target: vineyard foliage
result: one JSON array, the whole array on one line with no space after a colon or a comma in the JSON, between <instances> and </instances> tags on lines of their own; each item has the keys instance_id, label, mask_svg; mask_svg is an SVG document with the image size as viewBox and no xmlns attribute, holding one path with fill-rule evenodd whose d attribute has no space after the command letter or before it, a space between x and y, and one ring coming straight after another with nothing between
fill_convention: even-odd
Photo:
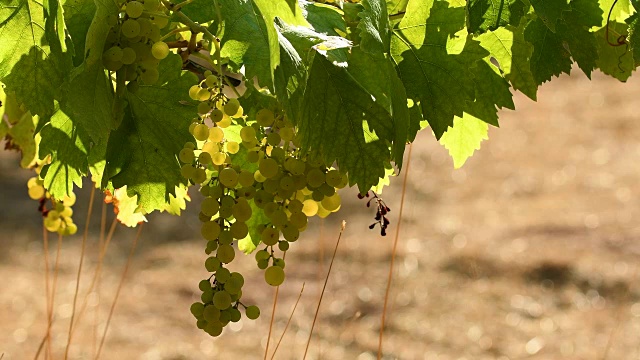
<instances>
[{"instance_id":1,"label":"vineyard foliage","mask_svg":"<svg viewBox=\"0 0 640 360\"><path fill-rule=\"evenodd\" d=\"M61 214L72 201L74 189L86 176L118 206L120 221L133 226L154 210L178 214L186 206L188 186L203 184L205 197L217 199L201 215L204 237L210 240L207 253L218 252L206 268L214 273L234 258L230 244L237 239L240 249L250 253L263 244L271 250L256 257L259 266L274 262L267 270L267 283L280 284L284 262L272 254L280 232L292 243L306 225L306 215L326 215L340 207L333 193L344 185L357 186L362 195L402 169L405 146L424 128L450 152L455 166L459 168L487 137L489 126L499 127L498 109L514 109L513 92L518 91L535 101L539 86L557 76L578 69L589 77L597 70L625 82L640 62L638 1L629 0L363 0L359 1L255 0L84 0L0 0L0 116L0 138L7 139L7 148L22 151L21 166L35 168L39 176L28 185L32 198L47 196L60 201L53 205ZM223 292L223 280L200 288L213 297L192 309L198 320L211 303L235 317L227 302L240 299L238 283L230 293ZM379 202L377 219L385 233L387 207ZM52 228L61 224L57 215L49 220ZM285 252L289 247L280 240L277 246ZM258 317L253 307L247 313ZM218 327L206 331L218 334Z\"/></svg>"}]
</instances>

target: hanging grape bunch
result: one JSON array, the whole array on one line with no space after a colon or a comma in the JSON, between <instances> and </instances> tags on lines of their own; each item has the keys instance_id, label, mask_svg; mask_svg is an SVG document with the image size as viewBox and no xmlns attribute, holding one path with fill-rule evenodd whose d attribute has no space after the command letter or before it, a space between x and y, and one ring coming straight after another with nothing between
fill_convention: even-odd
<instances>
[{"instance_id":1,"label":"hanging grape bunch","mask_svg":"<svg viewBox=\"0 0 640 360\"><path fill-rule=\"evenodd\" d=\"M169 18L159 0L147 0L141 1L133 0L124 2L119 13L108 17L108 23L111 28L108 35L103 54L103 65L107 70L116 72L127 81L129 90L135 92L140 81L145 84L154 84L159 78L158 68L159 62L169 54L169 46L161 40L160 30L168 24Z\"/></svg>"},{"instance_id":2,"label":"hanging grape bunch","mask_svg":"<svg viewBox=\"0 0 640 360\"><path fill-rule=\"evenodd\" d=\"M76 197L73 193L69 196L65 196L62 200L57 200L52 198L48 191L46 191L43 185L43 180L38 177L33 177L28 180L27 184L29 197L34 200L38 200L40 202L38 209L42 214L44 218L44 225L46 229L51 232L56 232L62 235L74 235L77 231L77 227L72 218L73 212L72 207L76 201ZM47 209L48 201L52 207Z\"/></svg>"},{"instance_id":3,"label":"hanging grape bunch","mask_svg":"<svg viewBox=\"0 0 640 360\"><path fill-rule=\"evenodd\" d=\"M250 224L263 247L254 254L258 268L265 270L264 278L269 285L278 286L284 282L285 276L283 255L307 227L308 216L326 217L340 208L340 197L335 190L346 187L348 179L337 170L328 168L322 161L308 158L300 152L294 126L279 109L261 109L248 117L237 99L223 96L219 78L207 71L204 80L190 89L189 94L192 99L200 102L198 106L199 117L188 128L196 141L186 143L178 155L182 164L182 175L191 182L202 186L200 191L205 197L201 205L201 235L207 240L205 268L212 274L210 278L200 282L201 301L193 304L190 310L197 320L197 326L213 336L218 336L226 324L241 320L240 308L244 308L247 318L256 319L261 312L257 306L245 306L241 301L244 279L242 275L227 268L236 256L234 243L250 236L248 222L260 212L264 221Z\"/></svg>"}]
</instances>

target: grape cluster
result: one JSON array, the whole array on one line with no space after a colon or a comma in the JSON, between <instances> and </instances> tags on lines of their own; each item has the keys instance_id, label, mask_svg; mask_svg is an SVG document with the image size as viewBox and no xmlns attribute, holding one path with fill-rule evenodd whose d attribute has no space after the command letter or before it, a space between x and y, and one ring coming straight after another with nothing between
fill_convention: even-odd
<instances>
[{"instance_id":1,"label":"grape cluster","mask_svg":"<svg viewBox=\"0 0 640 360\"><path fill-rule=\"evenodd\" d=\"M168 24L169 18L159 0L129 0L122 2L119 14L108 17L107 21L111 28L108 35L103 54L103 64L107 70L118 72L118 76L123 76L128 85L129 91L136 91L140 81L146 84L154 84L159 78L158 68L159 62L169 54L169 46L161 40L160 30Z\"/></svg>"},{"instance_id":2,"label":"grape cluster","mask_svg":"<svg viewBox=\"0 0 640 360\"><path fill-rule=\"evenodd\" d=\"M43 186L43 181L37 177L33 177L28 180L27 184L29 197L34 200L38 200L40 204L38 209L42 214L44 218L44 225L47 230L51 232L56 232L62 235L74 235L77 231L77 227L72 218L73 212L72 207L76 200L75 195L66 196L61 200L57 200L53 199ZM47 201L49 200L51 204L51 208L47 210Z\"/></svg>"},{"instance_id":3,"label":"grape cluster","mask_svg":"<svg viewBox=\"0 0 640 360\"><path fill-rule=\"evenodd\" d=\"M284 253L306 228L308 218L315 215L325 217L340 208L341 200L336 190L347 185L348 179L337 170L328 168L321 160L308 158L300 152L294 126L285 116L270 109L262 109L247 117L237 99L228 99L220 93L219 79L208 73L202 83L191 88L190 96L200 102L198 109L200 116L189 128L196 141L186 143L178 155L182 164L182 175L193 183L202 185L200 192L204 195L199 216L202 237L207 240L205 267L212 277L200 283L202 302L193 303L191 310L198 322L198 326L213 336L219 335L227 322L240 320L239 307L245 307L245 315L251 319L259 317L259 308L242 304L241 299L243 279L240 274L230 272L227 267L236 258L234 242L247 238L250 231L248 223L256 211L262 211L268 220L258 224L251 222L264 247L255 253L257 267L264 270L264 279L270 285L279 287L285 280L285 260L277 251ZM228 140L224 131L232 124L240 128L238 141ZM241 166L231 161L238 156L242 157Z\"/></svg>"}]
</instances>

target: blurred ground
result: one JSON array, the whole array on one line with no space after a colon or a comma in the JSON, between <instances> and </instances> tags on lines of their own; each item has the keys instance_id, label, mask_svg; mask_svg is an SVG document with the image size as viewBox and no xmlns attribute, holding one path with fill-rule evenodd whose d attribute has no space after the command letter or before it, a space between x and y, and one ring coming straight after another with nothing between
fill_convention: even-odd
<instances>
[{"instance_id":1,"label":"blurred ground","mask_svg":"<svg viewBox=\"0 0 640 360\"><path fill-rule=\"evenodd\" d=\"M491 140L460 170L454 170L446 153L427 132L422 133L414 145L389 316L384 349L386 359L640 359L640 292L637 274L640 255L640 115L636 98L640 92L639 76L625 85L596 74L591 82L578 72L571 78L565 76L541 87L537 104L517 94L517 112L502 111L500 129L491 129ZM197 296L197 283L204 275L204 242L198 238L196 215L191 211L182 218L155 215L145 229L111 325L101 359L263 359L274 290L264 285L251 257L243 258L234 265L245 273L247 302L260 304L263 314L257 322L245 321L228 327L223 337L212 339L196 328L188 308ZM374 359L390 253L397 222L402 180L397 178L383 196L392 209L390 237L382 238L367 228L374 215L352 192L345 192L343 210L321 224L316 220L287 256L287 280L281 289L273 338L278 339L302 286L306 283L303 296L275 359L301 359L322 284L342 219L348 222L330 278L311 346L309 359ZM35 202L27 200L26 187L27 171L16 173L17 159L3 152L0 158L0 350L5 360L32 359L44 332L45 308L42 242ZM96 304L101 311L98 321L101 330L135 232L119 228L107 257L99 302L94 295L76 333L70 359L89 359L95 348L94 324ZM64 240L60 269L59 292L56 298L53 343L57 359L64 350L80 248L80 237ZM85 289L95 264L100 206L96 203L83 283ZM76 222L82 225L88 196L86 185L76 212Z\"/></svg>"}]
</instances>

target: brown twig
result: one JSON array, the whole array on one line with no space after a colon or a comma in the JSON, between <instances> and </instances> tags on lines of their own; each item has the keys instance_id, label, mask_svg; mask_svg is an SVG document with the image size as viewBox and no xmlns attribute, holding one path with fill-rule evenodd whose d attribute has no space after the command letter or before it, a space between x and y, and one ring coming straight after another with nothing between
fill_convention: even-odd
<instances>
[{"instance_id":1,"label":"brown twig","mask_svg":"<svg viewBox=\"0 0 640 360\"><path fill-rule=\"evenodd\" d=\"M389 296L392 282L395 259L397 251L397 247L401 225L404 205L408 177L412 151L412 143L409 146L409 151L407 157L405 172L403 183L400 207L394 241L392 251L392 255L390 263L387 284L385 294L379 337L377 359L380 360L382 357L382 348L384 333L385 322Z\"/></svg>"},{"instance_id":2,"label":"brown twig","mask_svg":"<svg viewBox=\"0 0 640 360\"><path fill-rule=\"evenodd\" d=\"M296 309L301 297L304 290L304 286L305 284L303 283L301 290L292 310L289 317L284 329L271 357L271 360L273 360L278 349L284 337L289 326Z\"/></svg>"},{"instance_id":3,"label":"brown twig","mask_svg":"<svg viewBox=\"0 0 640 360\"><path fill-rule=\"evenodd\" d=\"M310 331L304 354L303 359L306 359L309 347L312 337L314 328L319 312L324 294L332 268L337 252L341 237L345 229L346 225L346 221L342 220L341 228L336 244L325 280L320 296Z\"/></svg>"}]
</instances>

